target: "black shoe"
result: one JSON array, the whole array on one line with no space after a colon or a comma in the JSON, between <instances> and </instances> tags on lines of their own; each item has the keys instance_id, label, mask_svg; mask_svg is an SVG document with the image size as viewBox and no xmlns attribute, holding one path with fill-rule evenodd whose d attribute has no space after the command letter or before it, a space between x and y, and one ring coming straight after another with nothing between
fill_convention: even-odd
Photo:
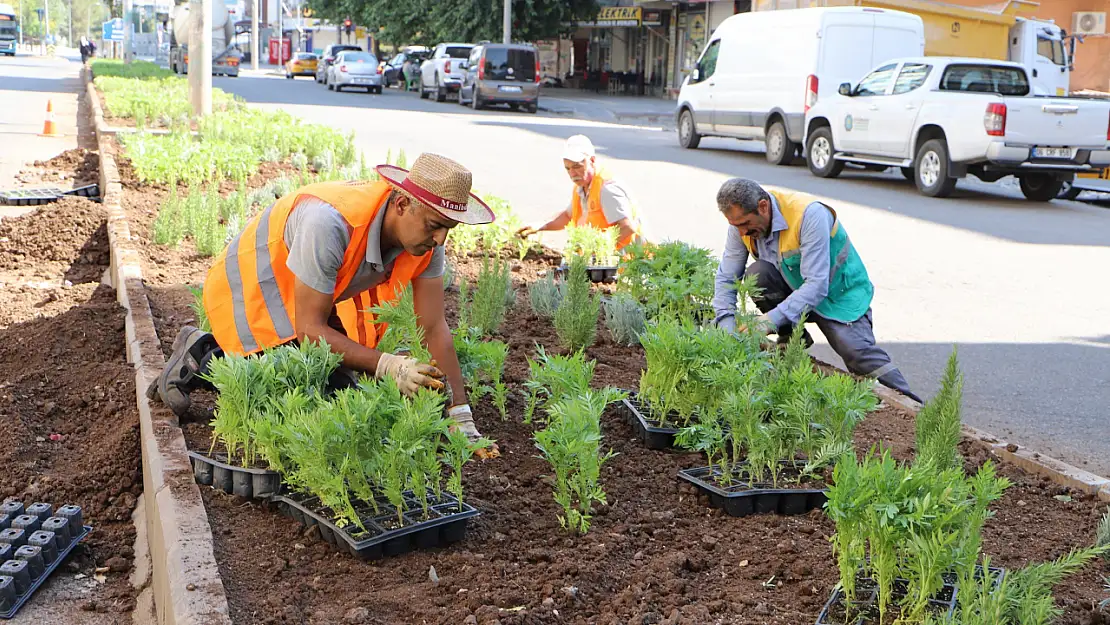
<instances>
[{"instance_id":1,"label":"black shoe","mask_svg":"<svg viewBox=\"0 0 1110 625\"><path fill-rule=\"evenodd\" d=\"M189 395L190 391L203 385L202 375L212 357L220 351L212 335L192 326L183 326L174 341L171 354L162 372L149 386L146 393L148 398L153 399L158 398L179 417L187 415L191 403Z\"/></svg>"},{"instance_id":2,"label":"black shoe","mask_svg":"<svg viewBox=\"0 0 1110 625\"><path fill-rule=\"evenodd\" d=\"M784 346L788 344L792 334L792 329L790 330L785 329L777 334L776 344ZM814 342L808 330L803 330L802 338L807 349L813 346Z\"/></svg>"}]
</instances>

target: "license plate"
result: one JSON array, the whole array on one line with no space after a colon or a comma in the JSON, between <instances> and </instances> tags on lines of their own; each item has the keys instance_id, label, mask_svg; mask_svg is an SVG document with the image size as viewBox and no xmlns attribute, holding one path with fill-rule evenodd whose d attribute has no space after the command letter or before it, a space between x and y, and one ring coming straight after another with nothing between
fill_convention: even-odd
<instances>
[{"instance_id":1,"label":"license plate","mask_svg":"<svg viewBox=\"0 0 1110 625\"><path fill-rule=\"evenodd\" d=\"M1072 152L1071 148L1061 147L1035 147L1033 151L1033 156L1036 158L1059 158L1068 159L1072 158Z\"/></svg>"},{"instance_id":2,"label":"license plate","mask_svg":"<svg viewBox=\"0 0 1110 625\"><path fill-rule=\"evenodd\" d=\"M363 78L357 78L357 77L353 79L355 83L365 83L369 82L369 79Z\"/></svg>"},{"instance_id":3,"label":"license plate","mask_svg":"<svg viewBox=\"0 0 1110 625\"><path fill-rule=\"evenodd\" d=\"M518 86L506 86L502 85L504 86L499 86L499 91L509 93L522 93L522 88Z\"/></svg>"}]
</instances>

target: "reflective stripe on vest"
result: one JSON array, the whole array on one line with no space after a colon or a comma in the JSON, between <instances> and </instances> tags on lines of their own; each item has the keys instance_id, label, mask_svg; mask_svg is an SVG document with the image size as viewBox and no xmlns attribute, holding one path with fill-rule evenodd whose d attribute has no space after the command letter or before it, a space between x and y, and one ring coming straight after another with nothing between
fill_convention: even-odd
<instances>
[{"instance_id":1,"label":"reflective stripe on vest","mask_svg":"<svg viewBox=\"0 0 1110 625\"><path fill-rule=\"evenodd\" d=\"M609 222L605 215L601 200L601 191L605 184L613 179L612 175L600 165L595 165L595 171L588 192L588 209L586 213L586 224L595 228L604 229L616 226L618 224ZM629 196L632 212L630 217L633 227L633 234L625 237L618 241L617 249L621 249L641 237L641 227L637 208ZM579 189L576 185L572 191L571 206L571 224L578 226L583 213Z\"/></svg>"},{"instance_id":2,"label":"reflective stripe on vest","mask_svg":"<svg viewBox=\"0 0 1110 625\"><path fill-rule=\"evenodd\" d=\"M384 209L393 188L384 182L364 183L329 182L310 185L282 198L248 222L210 269L204 286L203 301L216 340L227 353L251 354L289 341L296 337L294 290L296 278L287 266L288 252L284 239L285 226L299 199L306 196L314 197L334 207L346 221L350 234L350 240L337 274L334 297L340 296L349 285L365 259L370 226L380 210ZM386 281L350 299L335 302L335 310L348 337L367 347L375 346L380 333L367 309L383 301L389 301L430 263L432 252L419 257L404 252L398 256Z\"/></svg>"}]
</instances>

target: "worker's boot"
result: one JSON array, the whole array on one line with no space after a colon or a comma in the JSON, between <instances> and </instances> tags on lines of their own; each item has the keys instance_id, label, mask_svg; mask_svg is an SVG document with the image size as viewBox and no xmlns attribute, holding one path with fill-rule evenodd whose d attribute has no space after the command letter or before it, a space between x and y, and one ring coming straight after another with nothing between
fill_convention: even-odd
<instances>
[{"instance_id":1,"label":"worker's boot","mask_svg":"<svg viewBox=\"0 0 1110 625\"><path fill-rule=\"evenodd\" d=\"M190 326L184 326L180 330L173 344L173 350L162 372L150 385L146 391L149 399L159 399L177 415L181 418L187 414L191 403L189 393L198 388L212 388L210 383L203 378L211 359L222 356L222 351L211 334Z\"/></svg>"}]
</instances>

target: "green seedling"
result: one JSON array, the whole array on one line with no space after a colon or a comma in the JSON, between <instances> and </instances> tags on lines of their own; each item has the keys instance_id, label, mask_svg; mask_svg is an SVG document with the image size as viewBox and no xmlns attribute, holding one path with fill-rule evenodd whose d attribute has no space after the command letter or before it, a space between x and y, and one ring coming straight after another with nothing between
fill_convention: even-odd
<instances>
[{"instance_id":1,"label":"green seedling","mask_svg":"<svg viewBox=\"0 0 1110 625\"><path fill-rule=\"evenodd\" d=\"M475 453L492 445L493 441L487 438L482 438L476 441L471 441L465 434L458 430L452 430L447 433L441 453L444 463L450 467L451 471L448 481L447 489L456 497L461 512L463 508L462 468L472 458Z\"/></svg>"},{"instance_id":2,"label":"green seedling","mask_svg":"<svg viewBox=\"0 0 1110 625\"><path fill-rule=\"evenodd\" d=\"M576 256L571 259L567 272L565 294L555 312L554 321L556 332L562 344L571 351L580 351L592 346L596 339L598 317L600 310L600 295L592 293L591 283L587 274L585 258Z\"/></svg>"},{"instance_id":3,"label":"green seedling","mask_svg":"<svg viewBox=\"0 0 1110 625\"><path fill-rule=\"evenodd\" d=\"M639 344L639 336L644 332L646 321L644 309L637 301L625 294L617 294L604 303L605 324L614 340L621 345L634 346Z\"/></svg>"},{"instance_id":4,"label":"green seedling","mask_svg":"<svg viewBox=\"0 0 1110 625\"><path fill-rule=\"evenodd\" d=\"M528 286L528 292L529 302L532 309L537 315L546 319L553 319L565 292L565 283L557 281L553 271L548 273Z\"/></svg>"},{"instance_id":5,"label":"green seedling","mask_svg":"<svg viewBox=\"0 0 1110 625\"><path fill-rule=\"evenodd\" d=\"M575 397L583 394L589 390L593 378L596 361L587 359L581 351L568 356L550 355L538 344L536 358L528 360L530 375L525 384L528 395L524 416L524 423L531 423L536 409L542 400L542 408L546 413L554 403L565 397Z\"/></svg>"}]
</instances>

